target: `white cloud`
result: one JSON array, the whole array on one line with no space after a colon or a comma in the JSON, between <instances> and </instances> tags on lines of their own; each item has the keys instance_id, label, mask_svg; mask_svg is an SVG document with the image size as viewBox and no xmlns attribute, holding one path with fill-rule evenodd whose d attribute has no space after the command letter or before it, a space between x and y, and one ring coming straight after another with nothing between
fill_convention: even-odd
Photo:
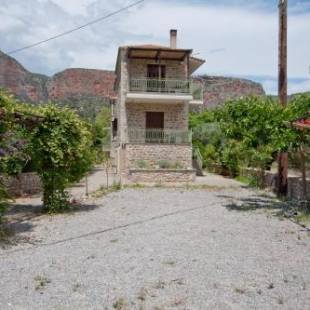
<instances>
[{"instance_id":1,"label":"white cloud","mask_svg":"<svg viewBox=\"0 0 310 310\"><path fill-rule=\"evenodd\" d=\"M293 82L293 81L289 83L288 92L290 94L305 92L310 92L310 79L299 82Z\"/></svg>"},{"instance_id":2,"label":"white cloud","mask_svg":"<svg viewBox=\"0 0 310 310\"><path fill-rule=\"evenodd\" d=\"M208 60L199 73L231 75L255 75L277 77L277 59L278 19L276 3L274 9L268 11L257 5L258 1L251 2L251 6L240 5L240 1L226 1L226 5L219 5L219 1L207 2L197 1L195 5L190 1L147 1L138 7L122 13L112 18L70 35L16 55L17 59L32 70L50 74L69 67L80 67L114 69L118 45L149 43L169 44L169 28L179 28L178 42L180 47L192 48ZM0 28L1 43L0 50L9 50L41 40L104 15L132 2L134 0L117 0L113 1L101 0L30 0L23 2L16 0L3 0L0 4L0 12L6 17L6 22L1 21ZM308 38L310 31L310 13L300 10L300 6L293 9L289 21L289 77L309 78L310 46ZM266 89L274 92L273 79L264 81Z\"/></svg>"},{"instance_id":3,"label":"white cloud","mask_svg":"<svg viewBox=\"0 0 310 310\"><path fill-rule=\"evenodd\" d=\"M51 1L57 5L61 8L68 14L73 16L78 15L86 15L88 6L94 1L92 0L48 0Z\"/></svg>"}]
</instances>

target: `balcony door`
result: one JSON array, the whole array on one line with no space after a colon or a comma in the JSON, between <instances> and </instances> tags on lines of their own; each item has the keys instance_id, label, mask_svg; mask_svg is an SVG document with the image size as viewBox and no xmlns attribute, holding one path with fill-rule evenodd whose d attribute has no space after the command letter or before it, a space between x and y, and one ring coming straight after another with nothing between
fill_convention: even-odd
<instances>
[{"instance_id":1,"label":"balcony door","mask_svg":"<svg viewBox=\"0 0 310 310\"><path fill-rule=\"evenodd\" d=\"M148 143L161 143L164 138L164 130L163 132L164 126L164 112L146 112L146 122L145 141Z\"/></svg>"},{"instance_id":2,"label":"balcony door","mask_svg":"<svg viewBox=\"0 0 310 310\"><path fill-rule=\"evenodd\" d=\"M165 79L166 75L166 67L165 65L149 64L147 67L147 77L150 79L155 79L159 80L160 79Z\"/></svg>"},{"instance_id":3,"label":"balcony door","mask_svg":"<svg viewBox=\"0 0 310 310\"><path fill-rule=\"evenodd\" d=\"M166 68L166 66L164 65L151 64L147 66L147 79L148 77L147 84L147 90L149 91L160 92L164 90L165 88Z\"/></svg>"}]
</instances>

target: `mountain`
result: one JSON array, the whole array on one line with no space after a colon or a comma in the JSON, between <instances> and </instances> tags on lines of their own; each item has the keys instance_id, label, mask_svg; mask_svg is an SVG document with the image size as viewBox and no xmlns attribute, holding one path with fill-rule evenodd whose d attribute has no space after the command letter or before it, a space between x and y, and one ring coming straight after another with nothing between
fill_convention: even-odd
<instances>
[{"instance_id":1,"label":"mountain","mask_svg":"<svg viewBox=\"0 0 310 310\"><path fill-rule=\"evenodd\" d=\"M214 76L202 76L200 77L203 81L205 90L204 95L204 106L208 108L213 108L224 103L225 102L230 99L237 99L243 96L252 95L256 95L261 96L266 94L261 84L245 79L234 78Z\"/></svg>"},{"instance_id":2,"label":"mountain","mask_svg":"<svg viewBox=\"0 0 310 310\"><path fill-rule=\"evenodd\" d=\"M108 105L110 96L115 96L114 88L115 75L113 71L88 69L68 69L49 77L44 75L32 73L25 68L13 58L5 54L0 51L0 88L6 89L22 101L34 104L40 104L44 102L51 101L74 108L82 115L93 119L103 105ZM204 103L204 107L211 108L223 104L227 99L232 99L251 94L264 95L265 93L261 85L252 81L243 79L212 76L202 76L198 78L203 81L205 86Z\"/></svg>"},{"instance_id":3,"label":"mountain","mask_svg":"<svg viewBox=\"0 0 310 310\"><path fill-rule=\"evenodd\" d=\"M49 101L56 102L61 105L69 106L76 109L80 114L89 118L93 118L100 110L103 105L108 105L110 96L114 96L114 87L115 75L113 71L104 70L82 69L68 69L49 77L44 75L32 73L25 68L13 58L5 54L0 51L0 88L6 89L20 100L24 102L28 102L34 104L40 104Z\"/></svg>"}]
</instances>

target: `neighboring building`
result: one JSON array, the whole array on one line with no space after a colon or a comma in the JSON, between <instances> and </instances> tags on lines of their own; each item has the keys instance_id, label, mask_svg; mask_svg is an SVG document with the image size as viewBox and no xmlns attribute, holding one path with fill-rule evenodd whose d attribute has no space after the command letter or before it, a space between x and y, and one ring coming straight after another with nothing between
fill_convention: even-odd
<instances>
[{"instance_id":1,"label":"neighboring building","mask_svg":"<svg viewBox=\"0 0 310 310\"><path fill-rule=\"evenodd\" d=\"M192 147L191 134L188 127L189 104L203 104L203 84L198 81L194 82L191 78L191 74L203 64L204 60L192 57L192 49L180 49L176 47L177 30L170 30L170 47L151 45L125 46L119 48L116 69L116 75L115 90L118 98L112 105L112 147L111 154L122 183L142 183L189 182L195 179L195 171L192 165Z\"/></svg>"}]
</instances>

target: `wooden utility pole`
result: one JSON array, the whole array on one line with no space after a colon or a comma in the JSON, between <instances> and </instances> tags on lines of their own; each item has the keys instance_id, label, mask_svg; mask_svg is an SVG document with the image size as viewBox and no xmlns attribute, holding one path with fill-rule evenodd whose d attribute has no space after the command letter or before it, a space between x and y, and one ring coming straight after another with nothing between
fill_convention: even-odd
<instances>
[{"instance_id":1,"label":"wooden utility pole","mask_svg":"<svg viewBox=\"0 0 310 310\"><path fill-rule=\"evenodd\" d=\"M284 108L287 103L287 0L279 0L279 62L278 91L280 103ZM277 182L278 188L278 194L282 196L287 194L288 176L288 153L280 153L278 157L278 178Z\"/></svg>"}]
</instances>

